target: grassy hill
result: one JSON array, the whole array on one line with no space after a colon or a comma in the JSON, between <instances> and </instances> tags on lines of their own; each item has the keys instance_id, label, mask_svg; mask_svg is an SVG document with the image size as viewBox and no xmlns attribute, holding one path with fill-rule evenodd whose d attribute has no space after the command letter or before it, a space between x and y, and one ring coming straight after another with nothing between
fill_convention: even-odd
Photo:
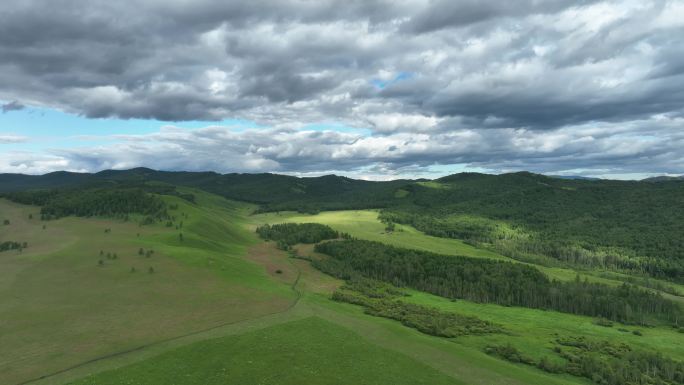
<instances>
[{"instance_id":1,"label":"grassy hill","mask_svg":"<svg viewBox=\"0 0 684 385\"><path fill-rule=\"evenodd\" d=\"M178 231L161 225L140 227L136 222L95 218L87 219L69 217L52 221L40 221L37 208L0 201L0 212L11 224L0 227L0 239L19 239L29 245L25 250L0 252L0 316L3 320L2 347L0 351L0 373L4 383L14 383L69 366L96 356L101 356L227 323L284 310L291 304L295 296L289 289L265 279L261 269L242 258L254 239L236 219L247 207L202 197L203 206L195 206L173 197L165 197L168 201L178 205L175 215L184 217L183 242L178 239ZM222 215L206 215L208 209Z\"/></svg>"},{"instance_id":2,"label":"grassy hill","mask_svg":"<svg viewBox=\"0 0 684 385\"><path fill-rule=\"evenodd\" d=\"M680 281L684 274L684 240L680 235L684 230L684 180L669 180L660 182L563 179L527 173L492 175L469 173L456 174L432 181L399 180L388 182L369 182L330 175L316 178L302 178L273 174L220 174L209 172L165 172L140 168L129 170L84 174L60 172L37 176L9 174L0 175L0 193L31 189L47 189L83 186L109 188L113 186L137 186L154 181L174 186L187 186L235 200L257 204L261 212L294 211L313 213L326 210L384 209L386 221L408 224L430 235L465 240L521 260L539 262L539 257L553 258L557 265L567 265L608 268L620 272L644 272L653 277Z\"/></svg>"},{"instance_id":3,"label":"grassy hill","mask_svg":"<svg viewBox=\"0 0 684 385\"><path fill-rule=\"evenodd\" d=\"M212 378L235 378L235 384L247 379L276 383L302 383L318 372L321 383L346 383L356 375L370 384L384 384L388 377L409 383L480 383L505 378L510 383L565 383L531 370L500 363L479 352L416 333L398 324L359 313L354 307L330 302L329 295L339 283L308 266L306 261L288 259L287 254L257 240L247 216L252 207L193 190L198 199L194 204L173 196L161 197L170 204L179 206L172 212L183 221L183 241L178 238L180 230L162 223L141 226L134 221L70 217L49 221L39 221L36 207L1 201L3 215L10 218L10 225L2 227L1 236L27 239L27 249L0 253L2 312L4 334L1 352L2 383L67 383L103 370L104 374L86 378L77 383L99 384L126 379L138 383L164 383L180 369L199 384ZM356 374L348 374L350 365L357 367L360 360L365 366ZM140 248L154 251L153 256L139 255ZM263 366L245 367L244 361L251 361ZM264 365L274 371L264 375ZM169 369L149 372L150 367ZM246 352L238 346L251 346ZM181 358L185 366L176 365ZM464 359L459 354L470 352Z\"/></svg>"},{"instance_id":4,"label":"grassy hill","mask_svg":"<svg viewBox=\"0 0 684 385\"><path fill-rule=\"evenodd\" d=\"M69 182L57 186L54 177L22 177L16 189L60 187L49 200L40 201L44 208L0 200L0 241L14 241L23 247L0 252L0 384L75 384L260 383L373 384L402 383L505 384L589 384L591 379L548 370L564 362L557 350L580 356L583 352L562 344L577 344L577 338L612 349L626 344L634 351L684 362L684 334L667 323L640 325L609 324L595 318L552 311L451 299L403 287L394 301L474 318L501 326L502 332L446 337L433 336L397 320L370 313L363 306L335 301L333 293L349 284L318 271L308 261L329 258L313 251L313 245L294 245L291 251L278 250L276 242L261 241L253 230L264 223L321 223L357 238L432 253L522 264L540 270L546 277L568 282L579 279L618 287L628 280L681 305L684 286L627 269L570 263L532 249L524 255L505 252L501 244L484 238L493 231L505 234L503 240L545 241L540 231L514 221L515 215L528 215L526 194L533 194L552 210L551 201L567 199L583 210L608 202L597 198L611 188L626 196L641 196L639 183L582 181L554 179L528 174L502 176L460 175L433 181L363 182L334 177L305 179L268 175L227 177L211 173L162 173L142 169L70 176ZM370 193L385 202L380 210L325 211L315 214L268 210L302 202L318 211L329 203L344 206L346 199L359 199ZM433 227L421 227L418 218L428 218L457 230L480 231L483 239L432 233ZM486 351L511 346L536 365L509 361ZM220 196L188 185L211 184L223 177L236 183ZM647 206L663 198L678 206L676 182L660 182L664 187ZM154 217L135 204L112 205L123 196L160 205ZM226 194L245 195L253 188L253 203L225 199ZM49 220L40 220L45 208L67 210ZM644 227L666 219L656 210L652 222L638 220ZM502 196L522 207L498 206ZM276 191L285 182L302 191ZM340 184L348 185L338 201L333 197ZM83 194L107 199L79 199ZM508 218L498 214L508 211L518 213ZM604 360L603 352L586 353ZM133 195L118 195L119 191L138 191ZM568 193L580 193L584 198L576 200ZM556 210L572 211L561 204Z\"/></svg>"}]
</instances>

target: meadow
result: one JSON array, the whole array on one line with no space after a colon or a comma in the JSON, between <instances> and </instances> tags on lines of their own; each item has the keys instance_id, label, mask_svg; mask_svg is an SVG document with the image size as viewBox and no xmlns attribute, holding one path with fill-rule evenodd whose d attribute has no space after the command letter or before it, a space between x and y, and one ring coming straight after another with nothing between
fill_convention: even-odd
<instances>
[{"instance_id":1,"label":"meadow","mask_svg":"<svg viewBox=\"0 0 684 385\"><path fill-rule=\"evenodd\" d=\"M252 383L275 384L403 384L589 384L588 380L564 374L550 374L533 367L511 363L483 353L489 344L511 343L532 357L546 356L558 336L584 335L612 341L623 341L640 348L659 351L681 360L684 356L681 332L666 327L640 328L642 337L631 333L636 327L617 324L611 328L597 325L592 318L539 310L449 300L409 289L404 301L474 316L504 325L508 333L450 338L429 336L393 320L366 315L360 306L332 301L330 295L343 283L314 269L307 260L291 258L289 254L257 238L254 228L262 223L297 222L319 222L356 237L445 254L504 260L510 259L456 240L429 236L402 224L389 234L373 210L324 212L316 215L289 213L250 214L256 207L195 190L187 190L196 195L196 204L169 195L162 198L174 208L172 226L160 223L140 227L134 218L129 221L70 217L45 222L35 219L39 208L0 201L0 217L8 218L11 225L0 227L0 238L29 243L27 249L0 253L0 316L3 333L0 337L0 379L3 384L238 384ZM570 269L546 268L543 272L557 278L574 279L576 273ZM312 245L296 245L296 254L316 257ZM618 281L582 272L584 276L618 285ZM155 250L149 258L139 251ZM118 255L116 259L105 258L107 253Z\"/></svg>"},{"instance_id":2,"label":"meadow","mask_svg":"<svg viewBox=\"0 0 684 385\"><path fill-rule=\"evenodd\" d=\"M478 258L483 258L520 263L524 263L489 250L478 248L456 239L430 236L408 225L394 224L395 231L386 231L385 226L378 218L378 210L343 210L323 212L313 215L290 212L267 213L250 216L249 219L253 226L264 224L287 223L319 223L327 225L340 232L344 232L361 239L386 243L394 246L428 251L446 255L457 255ZM534 266L543 272L550 278L565 281L573 280L579 275L581 279L616 286L622 284L627 275L609 271L544 266L535 264L527 263ZM649 279L682 294L682 296L674 296L667 293L662 293L665 297L684 303L684 285L653 279Z\"/></svg>"},{"instance_id":3,"label":"meadow","mask_svg":"<svg viewBox=\"0 0 684 385\"><path fill-rule=\"evenodd\" d=\"M190 206L177 198L167 197L179 206L176 215L184 215L183 242L179 240L178 231L163 225L140 226L136 223L102 219L69 217L52 221L39 221L38 208L0 201L0 215L11 223L0 227L0 239L19 239L29 245L25 250L0 253L0 375L3 384L19 383L84 361L181 335L286 309L295 298L291 291L265 278L263 270L242 258L254 239L238 222L229 222L220 215L206 215L206 208ZM212 206L209 198L204 204L227 217L245 208L240 205L231 206L222 200L220 205ZM140 249L153 252L151 256L140 255Z\"/></svg>"}]
</instances>

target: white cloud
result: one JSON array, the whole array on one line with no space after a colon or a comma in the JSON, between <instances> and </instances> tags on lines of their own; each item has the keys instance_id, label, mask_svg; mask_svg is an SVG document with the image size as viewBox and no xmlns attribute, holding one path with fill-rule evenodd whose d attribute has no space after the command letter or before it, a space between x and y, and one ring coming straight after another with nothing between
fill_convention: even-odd
<instances>
[{"instance_id":1,"label":"white cloud","mask_svg":"<svg viewBox=\"0 0 684 385\"><path fill-rule=\"evenodd\" d=\"M238 129L234 127L214 126L190 130L168 125L153 134L115 136L113 145L51 150L49 156L24 152L4 154L0 159L0 171L37 173L58 170L95 171L111 168L123 169L144 166L165 170L215 170L221 172L277 172L301 175L316 175L333 171L341 174L382 179L400 177L406 173L413 175L429 174L432 166L459 165L471 169L481 169L500 172L524 169L544 173L562 174L581 169L588 175L606 174L608 170L616 174L623 174L676 173L684 168L684 157L680 151L684 146L684 118L659 116L629 123L589 123L540 132L532 129L500 128L481 130L463 128L441 132L418 133L398 131L376 136L329 131L286 129Z\"/></svg>"},{"instance_id":2,"label":"white cloud","mask_svg":"<svg viewBox=\"0 0 684 385\"><path fill-rule=\"evenodd\" d=\"M22 136L11 134L6 134L0 133L0 144L9 144L20 143L28 141L28 137Z\"/></svg>"}]
</instances>

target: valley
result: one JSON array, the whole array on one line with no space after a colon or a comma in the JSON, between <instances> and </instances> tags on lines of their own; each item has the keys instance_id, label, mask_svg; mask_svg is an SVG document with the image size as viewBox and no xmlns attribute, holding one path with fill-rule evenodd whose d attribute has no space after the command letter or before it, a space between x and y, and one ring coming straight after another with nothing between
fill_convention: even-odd
<instances>
[{"instance_id":1,"label":"valley","mask_svg":"<svg viewBox=\"0 0 684 385\"><path fill-rule=\"evenodd\" d=\"M652 320L645 323L598 322L600 318L549 310L449 298L400 284L392 301L499 325L499 332L445 336L432 335L398 320L372 314L357 304L341 302L333 295L350 284L321 271L313 261L330 259L311 244L296 243L286 247L261 239L254 230L266 224L317 223L351 238L453 258L504 264L539 270L547 279L570 283L579 280L619 289L630 274L616 271L534 263L511 258L474 242L428 235L407 224L383 222L380 210L343 210L306 214L289 211L258 212L258 204L234 201L196 188L181 187L152 194L168 209L163 218L151 221L143 214L79 217L71 215L42 221L40 207L0 199L0 214L10 222L0 228L0 239L27 243L25 248L0 252L0 315L3 320L0 355L0 378L8 384L167 384L179 378L187 384L301 384L314 376L320 384L364 383L489 384L590 384L588 377L544 370L539 365L563 366L559 345L577 338L609 344L625 344L635 351L656 353L679 362L684 358L684 334L669 322ZM641 277L634 277L637 290L660 295L664 300L681 305L682 284L649 277L647 285L639 285ZM490 352L495 347L512 347L533 365L507 360Z\"/></svg>"}]
</instances>

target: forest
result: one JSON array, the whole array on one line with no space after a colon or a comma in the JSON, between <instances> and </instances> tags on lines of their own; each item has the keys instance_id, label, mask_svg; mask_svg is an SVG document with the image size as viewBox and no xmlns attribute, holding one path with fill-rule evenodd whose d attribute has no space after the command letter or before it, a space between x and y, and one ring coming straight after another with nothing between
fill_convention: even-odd
<instances>
[{"instance_id":1,"label":"forest","mask_svg":"<svg viewBox=\"0 0 684 385\"><path fill-rule=\"evenodd\" d=\"M552 310L569 313L604 318L625 323L646 324L653 322L675 323L681 319L682 311L678 305L657 294L626 283L618 287L612 287L579 279L569 282L550 280L536 268L523 264L471 258L447 256L422 251L398 248L377 242L358 240L344 240L320 243L315 246L316 251L332 257L315 263L316 267L327 273L346 280L358 274L364 277L390 283L399 287L408 287L448 298L469 300L474 302Z\"/></svg>"},{"instance_id":2,"label":"forest","mask_svg":"<svg viewBox=\"0 0 684 385\"><path fill-rule=\"evenodd\" d=\"M408 224L430 235L458 239L521 261L553 266L611 270L643 277L650 277L684 283L684 205L684 181L677 180L632 182L599 180L568 180L527 173L492 175L469 173L456 174L433 181L415 181L369 182L334 176L302 178L271 174L228 174L155 171L147 169L105 171L93 174L55 173L42 176L0 174L2 196L21 203L41 205L43 220L67 215L125 217L132 213L144 215L148 224L167 217L162 201L146 193L176 195L193 202L192 194L180 194L172 183L200 188L234 199L258 203L256 212L286 210L317 212L321 210L373 207L382 209L379 217L391 227L395 223ZM76 186L62 187L69 183Z\"/></svg>"},{"instance_id":3,"label":"forest","mask_svg":"<svg viewBox=\"0 0 684 385\"><path fill-rule=\"evenodd\" d=\"M261 238L269 240L276 241L279 248L287 250L291 246L300 243L310 244L340 237L339 233L328 226L315 223L285 223L283 224L265 225L257 227L256 232Z\"/></svg>"},{"instance_id":4,"label":"forest","mask_svg":"<svg viewBox=\"0 0 684 385\"><path fill-rule=\"evenodd\" d=\"M293 210L308 213L330 210L375 208L383 209L382 216L393 223L409 224L430 235L461 239L516 259L538 263L549 257L558 263L587 268L601 268L681 282L684 278L684 197L684 180L627 181L562 179L524 172L496 175L461 173L434 180L399 180L384 182L363 181L332 175L310 178L302 178L273 174L221 174L210 172L167 172L138 168L129 170L109 170L91 174L61 172L37 176L0 174L0 193L40 189L47 190L64 187L121 184L159 183L197 188L229 198L259 204L257 212Z\"/></svg>"},{"instance_id":5,"label":"forest","mask_svg":"<svg viewBox=\"0 0 684 385\"><path fill-rule=\"evenodd\" d=\"M167 173L144 169L75 175L71 173L33 177L0 175L0 197L21 203L41 206L40 217L46 221L67 216L104 217L120 221L131 220L179 229L183 227L167 214L179 207L179 200L167 204L166 194L182 198L197 210L192 220L208 213L199 209L208 201L203 192L179 186L204 189L228 198L254 203L243 205L248 229L290 253L279 253L283 258L296 256L294 244L315 244L316 254L304 257L318 270L345 281L341 287L331 288L325 298L359 306L372 321L392 326L388 319L425 334L451 339L460 344L480 337L483 343L473 347L501 359L530 366L529 370L583 377L597 384L682 384L682 363L663 354L680 359L677 349L658 354L651 343L680 335L683 308L655 290L680 295L681 287L654 278L683 282L684 189L681 181L645 182L589 181L564 180L526 173L501 175L461 174L434 180L367 182L334 176L303 178L266 174ZM429 235L463 240L468 244L522 261L552 267L577 268L592 279L611 281L615 287L582 279L555 281L530 264L441 254L392 246L409 233L427 242L436 241L399 224L408 224ZM382 226L375 222L367 227L381 243L355 239L328 226L314 223L263 224L254 213L289 210L313 214L324 209L377 208ZM580 326L593 333L560 331L526 333L528 325L512 320L522 313L548 320L575 321L566 314L587 316ZM127 254L103 250L90 264L103 275ZM189 231L173 239L181 247L193 247L202 234ZM27 243L0 241L0 251L24 249ZM135 244L139 257L152 257L148 244ZM148 267L145 278L162 277L167 270ZM269 214L269 221L289 220L291 213ZM415 289L445 298L451 302L415 293ZM4 260L29 254L6 253ZM624 335L631 345L616 344ZM132 266L126 276L140 276ZM476 309L495 309L494 313L472 311ZM25 239L10 233L4 239ZM6 220L6 225L13 226L16 216ZM449 241L444 244L464 246L459 242ZM276 270L282 279L288 271ZM153 229L133 229L133 234ZM375 212L365 212L374 221Z\"/></svg>"},{"instance_id":6,"label":"forest","mask_svg":"<svg viewBox=\"0 0 684 385\"><path fill-rule=\"evenodd\" d=\"M118 186L114 187L97 187L43 190L34 190L4 193L0 195L2 197L18 203L41 206L40 220L52 220L68 216L89 217L97 216L124 219L129 219L129 215L136 214L146 217L146 221L156 221L169 218L167 206L157 193L176 191L156 186L135 187L129 186ZM191 196L185 196L190 200L195 198Z\"/></svg>"},{"instance_id":7,"label":"forest","mask_svg":"<svg viewBox=\"0 0 684 385\"><path fill-rule=\"evenodd\" d=\"M417 183L404 187L407 194L403 201L383 210L382 216L385 220L411 225L433 236L462 239L494 250L515 259L540 261L535 255L547 256L568 265L590 268L602 268L647 275L682 282L684 275L684 223L684 183L680 181L656 182L590 181L558 179L529 173L519 173L499 175L469 174L465 173L437 179L438 188Z\"/></svg>"}]
</instances>

